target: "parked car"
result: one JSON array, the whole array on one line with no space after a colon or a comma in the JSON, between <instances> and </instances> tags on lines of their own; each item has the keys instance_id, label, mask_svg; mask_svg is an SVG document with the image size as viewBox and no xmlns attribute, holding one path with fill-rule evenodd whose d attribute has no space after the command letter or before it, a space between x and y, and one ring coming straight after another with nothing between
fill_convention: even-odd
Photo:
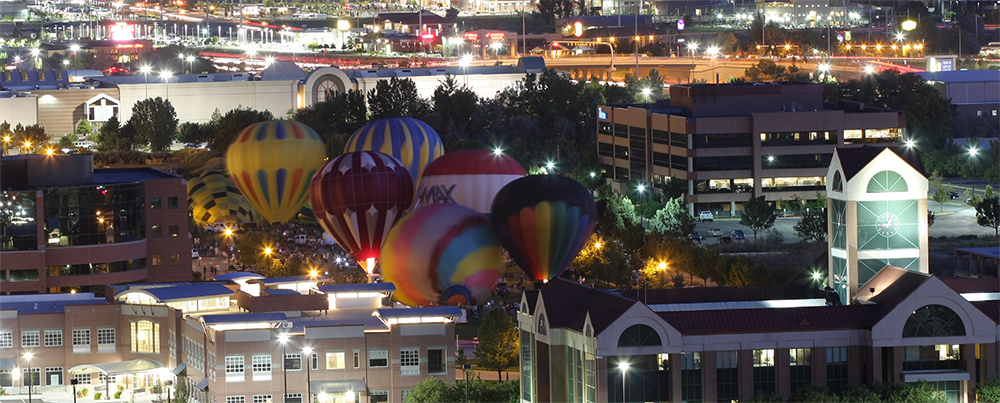
<instances>
[{"instance_id":1,"label":"parked car","mask_svg":"<svg viewBox=\"0 0 1000 403\"><path fill-rule=\"evenodd\" d=\"M712 212L708 211L703 211L699 213L699 218L701 222L714 222L714 216Z\"/></svg>"},{"instance_id":2,"label":"parked car","mask_svg":"<svg viewBox=\"0 0 1000 403\"><path fill-rule=\"evenodd\" d=\"M225 224L223 223L213 223L204 227L205 231L217 234L221 233L225 233L226 228L227 228Z\"/></svg>"},{"instance_id":3,"label":"parked car","mask_svg":"<svg viewBox=\"0 0 1000 403\"><path fill-rule=\"evenodd\" d=\"M745 240L746 238L745 233L741 230L733 230L731 233L732 238L738 240Z\"/></svg>"},{"instance_id":4,"label":"parked car","mask_svg":"<svg viewBox=\"0 0 1000 403\"><path fill-rule=\"evenodd\" d=\"M719 238L718 239L718 243L721 244L726 243L730 243L732 242L732 238L729 236L724 236Z\"/></svg>"},{"instance_id":5,"label":"parked car","mask_svg":"<svg viewBox=\"0 0 1000 403\"><path fill-rule=\"evenodd\" d=\"M200 257L200 253L199 252L196 248L192 248L192 259L195 259Z\"/></svg>"},{"instance_id":6,"label":"parked car","mask_svg":"<svg viewBox=\"0 0 1000 403\"><path fill-rule=\"evenodd\" d=\"M959 194L956 192L953 191L949 193L949 199L952 200L957 199L959 198Z\"/></svg>"},{"instance_id":7,"label":"parked car","mask_svg":"<svg viewBox=\"0 0 1000 403\"><path fill-rule=\"evenodd\" d=\"M688 238L696 242L700 243L703 239L702 234L701 236L698 232L694 232L690 234L689 234Z\"/></svg>"},{"instance_id":8,"label":"parked car","mask_svg":"<svg viewBox=\"0 0 1000 403\"><path fill-rule=\"evenodd\" d=\"M717 228L713 228L708 231L708 235L714 237L718 237L723 235L724 233L721 229Z\"/></svg>"}]
</instances>

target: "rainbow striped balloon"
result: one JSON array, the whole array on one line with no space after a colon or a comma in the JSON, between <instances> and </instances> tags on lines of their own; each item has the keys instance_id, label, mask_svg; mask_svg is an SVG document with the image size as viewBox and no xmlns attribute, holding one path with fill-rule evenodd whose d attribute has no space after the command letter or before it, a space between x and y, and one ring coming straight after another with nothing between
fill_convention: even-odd
<instances>
[{"instance_id":1,"label":"rainbow striped balloon","mask_svg":"<svg viewBox=\"0 0 1000 403\"><path fill-rule=\"evenodd\" d=\"M384 280L395 284L397 290L393 295L399 302L411 306L427 306L434 304L484 303L495 289L496 281L504 267L501 248L494 236L488 219L470 208L455 204L434 204L412 212L395 224L383 245L381 257L381 268Z\"/></svg>"},{"instance_id":2,"label":"rainbow striped balloon","mask_svg":"<svg viewBox=\"0 0 1000 403\"><path fill-rule=\"evenodd\" d=\"M254 222L255 216L253 209L247 200L243 197L230 177L225 172L213 170L204 173L198 177L193 178L188 181L188 204L191 208L194 220L200 225L207 225L215 223L224 223L229 224Z\"/></svg>"},{"instance_id":3,"label":"rainbow striped balloon","mask_svg":"<svg viewBox=\"0 0 1000 403\"><path fill-rule=\"evenodd\" d=\"M365 151L377 151L394 157L402 162L410 172L415 186L419 183L425 169L433 161L444 153L443 143L436 131L419 119L407 117L396 117L373 121L366 124L355 132L350 138L345 146L344 152Z\"/></svg>"},{"instance_id":4,"label":"rainbow striped balloon","mask_svg":"<svg viewBox=\"0 0 1000 403\"><path fill-rule=\"evenodd\" d=\"M226 151L226 167L241 192L267 222L286 222L295 217L307 200L309 187L313 175L321 167L326 156L324 143L316 132L304 124L292 121L270 121L251 125L240 132Z\"/></svg>"}]
</instances>

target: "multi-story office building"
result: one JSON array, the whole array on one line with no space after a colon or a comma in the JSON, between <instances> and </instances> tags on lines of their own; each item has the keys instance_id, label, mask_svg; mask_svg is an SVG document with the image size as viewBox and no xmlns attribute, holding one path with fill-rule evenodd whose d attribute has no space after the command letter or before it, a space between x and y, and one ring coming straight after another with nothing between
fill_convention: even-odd
<instances>
[{"instance_id":1,"label":"multi-story office building","mask_svg":"<svg viewBox=\"0 0 1000 403\"><path fill-rule=\"evenodd\" d=\"M191 256L192 243L187 230L188 217L186 185L180 177L153 169L94 169L93 154L70 155L25 155L3 158L0 180L0 242L3 252L0 256L0 294L16 294L103 291L103 285L111 283L183 281L192 279Z\"/></svg>"},{"instance_id":2,"label":"multi-story office building","mask_svg":"<svg viewBox=\"0 0 1000 403\"><path fill-rule=\"evenodd\" d=\"M600 106L598 113L598 153L607 177L612 179L618 191L634 190L638 184L657 184L672 180L685 181L687 190L687 200L693 211L709 210L722 215L738 215L743 203L753 196L765 195L768 201L789 201L796 196L808 200L825 191L826 174L835 147L901 141L905 136L905 119L902 112L877 109L851 102L823 103L823 85L804 83L680 85L670 87L670 99L653 104Z\"/></svg>"},{"instance_id":3,"label":"multi-story office building","mask_svg":"<svg viewBox=\"0 0 1000 403\"><path fill-rule=\"evenodd\" d=\"M85 293L30 296L0 296L0 386L12 393L27 394L27 384L34 382L36 393L69 391L69 379L78 379L77 391L87 387L92 393L123 390L122 400L134 394L145 395L172 380L174 396L183 384L193 402L206 403L400 402L414 384L432 375L450 384L455 378L454 318L461 313L456 307L392 308L381 304L396 288L390 283L318 285L323 279L298 278L268 279L240 273L225 276L231 283L168 283L109 286L104 299Z\"/></svg>"}]
</instances>

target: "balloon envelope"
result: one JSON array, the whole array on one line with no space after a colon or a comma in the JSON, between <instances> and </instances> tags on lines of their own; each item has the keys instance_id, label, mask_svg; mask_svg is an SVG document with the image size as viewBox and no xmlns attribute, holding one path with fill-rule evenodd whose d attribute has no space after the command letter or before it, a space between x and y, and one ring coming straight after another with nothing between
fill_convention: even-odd
<instances>
[{"instance_id":1,"label":"balloon envelope","mask_svg":"<svg viewBox=\"0 0 1000 403\"><path fill-rule=\"evenodd\" d=\"M487 150L462 150L443 155L430 164L424 172L417 193L420 207L442 203L454 203L469 207L482 214L489 214L494 197L499 190L511 181L525 176L526 172L518 162L510 157Z\"/></svg>"},{"instance_id":2,"label":"balloon envelope","mask_svg":"<svg viewBox=\"0 0 1000 403\"><path fill-rule=\"evenodd\" d=\"M325 158L325 145L315 131L303 124L292 121L270 121L251 125L241 131L227 150L226 163L228 171L241 192L255 209L269 222L286 222L295 217L306 201L310 180Z\"/></svg>"},{"instance_id":3,"label":"balloon envelope","mask_svg":"<svg viewBox=\"0 0 1000 403\"><path fill-rule=\"evenodd\" d=\"M393 295L400 302L410 306L437 304L483 303L490 297L503 268L502 251L494 236L488 218L469 208L454 204L435 204L412 212L397 223L391 230L383 248L381 267L384 280L395 284L397 290Z\"/></svg>"},{"instance_id":4,"label":"balloon envelope","mask_svg":"<svg viewBox=\"0 0 1000 403\"><path fill-rule=\"evenodd\" d=\"M370 273L375 267L366 267L365 260L378 258L382 244L392 226L409 208L413 199L413 185L409 172L404 165L391 156L371 151L345 153L325 164L315 176L310 187L310 200L319 223L344 249L353 254Z\"/></svg>"},{"instance_id":5,"label":"balloon envelope","mask_svg":"<svg viewBox=\"0 0 1000 403\"><path fill-rule=\"evenodd\" d=\"M444 154L443 145L439 136L430 126L418 119L407 117L396 117L373 121L366 124L356 131L350 138L345 146L345 153L355 151L377 151L392 156L403 163L410 172L414 185L418 184L426 167L438 157Z\"/></svg>"},{"instance_id":6,"label":"balloon envelope","mask_svg":"<svg viewBox=\"0 0 1000 403\"><path fill-rule=\"evenodd\" d=\"M195 221L202 226L217 223L233 224L238 223L247 223L255 221L254 212L248 201L242 195L232 180L226 173L213 170L204 173L198 177L193 178L188 181L188 201Z\"/></svg>"},{"instance_id":7,"label":"balloon envelope","mask_svg":"<svg viewBox=\"0 0 1000 403\"><path fill-rule=\"evenodd\" d=\"M570 178L557 175L533 175L515 180L500 190L495 197L492 208L491 222L498 240L523 270L536 280L542 281L557 277L573 260L594 230L596 219L596 206L590 192L582 185Z\"/></svg>"}]
</instances>

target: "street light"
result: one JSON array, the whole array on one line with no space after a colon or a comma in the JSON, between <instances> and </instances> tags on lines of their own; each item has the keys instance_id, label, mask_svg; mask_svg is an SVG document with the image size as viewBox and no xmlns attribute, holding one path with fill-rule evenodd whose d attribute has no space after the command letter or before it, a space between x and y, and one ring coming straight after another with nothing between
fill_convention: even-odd
<instances>
[{"instance_id":1,"label":"street light","mask_svg":"<svg viewBox=\"0 0 1000 403\"><path fill-rule=\"evenodd\" d=\"M503 151L502 148L498 147L495 147L493 151L495 156L497 156L498 157L503 155Z\"/></svg>"},{"instance_id":2,"label":"street light","mask_svg":"<svg viewBox=\"0 0 1000 403\"><path fill-rule=\"evenodd\" d=\"M473 56L469 54L463 55L459 61L459 66L464 69L465 80L465 84L468 85L468 68L471 64Z\"/></svg>"},{"instance_id":3,"label":"street light","mask_svg":"<svg viewBox=\"0 0 1000 403\"><path fill-rule=\"evenodd\" d=\"M626 395L626 374L629 367L629 363L622 361L624 362L620 362L618 366L622 373L623 383L622 381L623 389L623 402L627 402Z\"/></svg>"},{"instance_id":4,"label":"street light","mask_svg":"<svg viewBox=\"0 0 1000 403\"><path fill-rule=\"evenodd\" d=\"M914 140L910 139L906 139L904 143L907 148L910 149L914 147L915 145L915 144Z\"/></svg>"},{"instance_id":5,"label":"street light","mask_svg":"<svg viewBox=\"0 0 1000 403\"><path fill-rule=\"evenodd\" d=\"M283 333L279 336L279 340L282 346L282 366L284 389L283 394L282 403L287 403L287 373L286 369L287 365L287 361L285 351L286 345L289 339L287 334Z\"/></svg>"},{"instance_id":6,"label":"street light","mask_svg":"<svg viewBox=\"0 0 1000 403\"><path fill-rule=\"evenodd\" d=\"M193 74L193 62L195 61L195 57L190 55L186 57L186 61L188 62L189 66L189 71L188 69L189 74Z\"/></svg>"},{"instance_id":7,"label":"street light","mask_svg":"<svg viewBox=\"0 0 1000 403\"><path fill-rule=\"evenodd\" d=\"M29 397L28 402L31 403L32 399L33 374L30 366L30 362L34 353L28 352L24 354L26 362L27 370L28 374L26 378L28 383L28 391ZM23 385L24 380L22 380Z\"/></svg>"},{"instance_id":8,"label":"street light","mask_svg":"<svg viewBox=\"0 0 1000 403\"><path fill-rule=\"evenodd\" d=\"M140 67L140 71L144 76L145 96L148 100L148 75L151 71L151 67L149 65L145 65Z\"/></svg>"},{"instance_id":9,"label":"street light","mask_svg":"<svg viewBox=\"0 0 1000 403\"><path fill-rule=\"evenodd\" d=\"M270 65L274 63L275 60L273 56L266 56L264 60L265 68L270 66Z\"/></svg>"},{"instance_id":10,"label":"street light","mask_svg":"<svg viewBox=\"0 0 1000 403\"><path fill-rule=\"evenodd\" d=\"M692 42L687 45L687 49L691 52L692 60L694 60L694 55L698 48L699 47L697 43Z\"/></svg>"},{"instance_id":11,"label":"street light","mask_svg":"<svg viewBox=\"0 0 1000 403\"><path fill-rule=\"evenodd\" d=\"M642 91L643 95L644 93L646 103L649 103L649 97L651 93L651 90L648 88L643 88Z\"/></svg>"},{"instance_id":12,"label":"street light","mask_svg":"<svg viewBox=\"0 0 1000 403\"><path fill-rule=\"evenodd\" d=\"M160 75L160 76L164 81L165 85L166 97L169 101L169 80L173 75L173 73L169 71L162 71Z\"/></svg>"},{"instance_id":13,"label":"street light","mask_svg":"<svg viewBox=\"0 0 1000 403\"><path fill-rule=\"evenodd\" d=\"M266 256L270 256L272 252L272 251L271 247L265 247L264 249L264 253ZM287 339L287 336L286 337Z\"/></svg>"},{"instance_id":14,"label":"street light","mask_svg":"<svg viewBox=\"0 0 1000 403\"><path fill-rule=\"evenodd\" d=\"M308 401L310 402L312 401L311 390L311 378L310 371L312 364L312 356L311 358L312 350L310 347L306 347L303 349L304 355L308 358L308 362L306 366L307 371L307 391Z\"/></svg>"},{"instance_id":15,"label":"street light","mask_svg":"<svg viewBox=\"0 0 1000 403\"><path fill-rule=\"evenodd\" d=\"M867 75L873 74L875 70L873 65L866 65L864 68L864 73Z\"/></svg>"},{"instance_id":16,"label":"street light","mask_svg":"<svg viewBox=\"0 0 1000 403\"><path fill-rule=\"evenodd\" d=\"M972 196L975 196L975 186L978 181L976 169L977 167L977 159L978 149L973 146L968 149L968 154L970 158L970 165L972 169L973 183L972 186Z\"/></svg>"}]
</instances>

